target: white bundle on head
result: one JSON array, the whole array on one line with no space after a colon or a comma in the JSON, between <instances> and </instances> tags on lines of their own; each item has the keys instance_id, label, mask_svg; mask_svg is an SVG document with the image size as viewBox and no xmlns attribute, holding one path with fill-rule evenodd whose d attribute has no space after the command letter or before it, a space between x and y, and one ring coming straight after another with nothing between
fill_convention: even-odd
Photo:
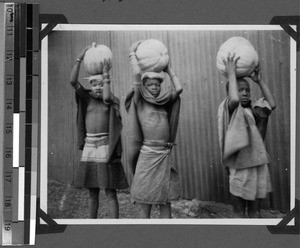
<instances>
[{"instance_id":1,"label":"white bundle on head","mask_svg":"<svg viewBox=\"0 0 300 248\"><path fill-rule=\"evenodd\" d=\"M169 62L169 58L168 51L164 44L160 41L155 39L149 39L140 43L135 53L137 62L137 65L133 65L135 66L139 66L139 70L142 72L152 71L155 72L160 72L164 70L168 64Z\"/></svg>"},{"instance_id":2,"label":"white bundle on head","mask_svg":"<svg viewBox=\"0 0 300 248\"><path fill-rule=\"evenodd\" d=\"M242 77L249 76L254 70L257 65L259 60L258 55L255 49L248 39L241 37L232 37L225 42L221 45L217 54L217 67L220 73L227 77L226 69L223 60L227 60L228 53L235 54L235 58L240 57L237 62L236 71L236 77Z\"/></svg>"},{"instance_id":3,"label":"white bundle on head","mask_svg":"<svg viewBox=\"0 0 300 248\"><path fill-rule=\"evenodd\" d=\"M103 45L98 45L94 42L93 41L92 46L92 47L87 50L85 54L83 62L86 70L90 75L95 75L104 73L103 72L103 63L105 59L111 61L112 57L112 53L110 49L107 46Z\"/></svg>"}]
</instances>

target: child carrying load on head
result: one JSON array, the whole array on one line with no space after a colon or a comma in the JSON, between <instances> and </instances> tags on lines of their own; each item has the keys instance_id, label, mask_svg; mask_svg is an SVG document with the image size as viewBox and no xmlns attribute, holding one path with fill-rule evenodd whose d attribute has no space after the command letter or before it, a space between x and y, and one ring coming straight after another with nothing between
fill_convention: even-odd
<instances>
[{"instance_id":1,"label":"child carrying load on head","mask_svg":"<svg viewBox=\"0 0 300 248\"><path fill-rule=\"evenodd\" d=\"M140 205L140 218L150 218L151 208L152 204L158 204L160 208L160 214L161 218L171 218L171 201L179 199L180 189L178 175L173 165L170 153L174 144L178 123L180 103L179 95L182 93L182 87L177 77L169 66L169 56L165 55L151 61L148 65L145 60L139 64L139 53L138 49L144 45L143 42L135 42L130 49L130 59L135 79L133 90L129 93L126 99L125 106L130 118L129 130L127 132L129 142L128 153L128 163L134 175L131 187L131 201ZM172 87L168 92L161 94L161 85L164 79L165 71L171 79ZM145 64L147 64L148 71L141 70ZM150 40L150 43L156 41ZM147 43L149 40L143 41ZM162 64L162 60L165 60Z\"/></svg>"},{"instance_id":2,"label":"child carrying load on head","mask_svg":"<svg viewBox=\"0 0 300 248\"><path fill-rule=\"evenodd\" d=\"M119 218L119 208L116 189L123 189L128 187L128 185L122 165L120 160L122 151L120 136L122 127L121 118L119 108L119 100L110 92L110 80L109 71L111 66L110 57L103 59L103 49L110 50L102 45L98 47L93 43L93 47L88 47L81 52L77 58L70 75L70 82L76 92L76 98L78 110L77 114L78 144L80 150L83 150L80 164L74 184L77 187L84 187L89 189L89 218L97 218L99 202L99 192L100 188L104 189L108 200L108 218ZM88 77L91 86L91 90L86 89L77 81L81 63L85 59L86 70L91 74L96 74Z\"/></svg>"},{"instance_id":3,"label":"child carrying load on head","mask_svg":"<svg viewBox=\"0 0 300 248\"><path fill-rule=\"evenodd\" d=\"M233 205L234 216L240 218L246 217L246 209L249 218L260 218L260 206L262 198L266 198L271 189L270 175L268 167L269 159L265 146L264 141L269 116L276 106L275 101L268 87L261 78L259 65L255 66L254 73L250 74L248 78L242 76L237 78L238 64L240 57L231 51L223 60L225 71L229 80L226 86L227 96L220 105L218 111L218 124L219 138L222 158L222 162L229 174L229 182L230 192L233 196L235 201ZM251 80L259 86L263 94L262 98L253 103L250 101L250 92L249 81Z\"/></svg>"}]
</instances>

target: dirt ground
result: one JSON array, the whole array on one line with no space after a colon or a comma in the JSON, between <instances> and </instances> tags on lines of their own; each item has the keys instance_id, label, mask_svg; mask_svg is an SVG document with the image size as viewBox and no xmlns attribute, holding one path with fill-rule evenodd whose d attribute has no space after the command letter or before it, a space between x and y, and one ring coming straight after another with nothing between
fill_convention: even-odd
<instances>
[{"instance_id":1,"label":"dirt ground","mask_svg":"<svg viewBox=\"0 0 300 248\"><path fill-rule=\"evenodd\" d=\"M48 214L54 219L79 219L88 218L88 191L85 189L77 189L68 184L55 181L49 179L48 186ZM189 218L233 218L232 206L227 204L204 201L199 201L195 199L191 200L180 199L179 201L172 203L172 218L180 219ZM130 202L129 190L120 190L118 194L120 218L125 219L134 219L139 218L139 209L138 205L135 205ZM98 218L107 218L107 203L104 191L100 191L100 201L98 214ZM262 210L261 214L263 218L281 218L286 215L276 210ZM159 218L159 210L157 206L153 206L151 214L151 218Z\"/></svg>"}]
</instances>

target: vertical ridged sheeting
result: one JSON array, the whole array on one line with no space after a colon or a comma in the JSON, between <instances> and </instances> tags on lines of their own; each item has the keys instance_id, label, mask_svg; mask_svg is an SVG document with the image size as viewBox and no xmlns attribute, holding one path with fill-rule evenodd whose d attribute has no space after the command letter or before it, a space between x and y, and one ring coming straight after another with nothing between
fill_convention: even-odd
<instances>
[{"instance_id":1,"label":"vertical ridged sheeting","mask_svg":"<svg viewBox=\"0 0 300 248\"><path fill-rule=\"evenodd\" d=\"M270 118L269 129L267 133L267 147L271 157L271 169L274 194L273 195L272 204L278 208L286 209L289 204L289 197L287 197L287 192L290 192L290 140L290 91L290 74L288 73L290 66L289 45L286 41L287 33L272 32L259 34L259 47L261 47L260 52L264 59L262 62L262 67L265 68L266 82L275 96L277 104L277 108L276 109Z\"/></svg>"},{"instance_id":2,"label":"vertical ridged sheeting","mask_svg":"<svg viewBox=\"0 0 300 248\"><path fill-rule=\"evenodd\" d=\"M120 98L123 121L123 136L124 158L126 158L128 119L124 109L124 100L131 87L132 77L128 56L131 44L138 40L153 38L161 40L168 48L171 60L171 66L183 85L183 90L179 125L175 147L172 154L175 162L175 166L179 173L182 187L182 197L189 199L195 198L206 201L215 201L228 203L230 199L227 177L220 163L220 152L218 143L217 122L217 110L220 103L226 96L225 85L226 79L218 73L216 66L216 56L219 46L232 36L241 36L247 38L258 51L263 78L276 98L277 107L269 120L266 143L272 161L270 166L273 188L273 193L265 202L265 206L286 211L289 209L290 181L290 52L289 37L284 31L126 31L70 32L53 32L49 37L49 178L72 183L80 157L76 144L76 105L74 97L74 91L68 83L69 74L76 57L83 48L95 41L99 44L109 45L113 53L112 82L112 91ZM251 84L252 99L256 99L262 95L256 84ZM130 182L132 177L126 164L124 163L125 170ZM167 76L165 86L170 87L170 81ZM84 76L82 67L79 79Z\"/></svg>"}]
</instances>

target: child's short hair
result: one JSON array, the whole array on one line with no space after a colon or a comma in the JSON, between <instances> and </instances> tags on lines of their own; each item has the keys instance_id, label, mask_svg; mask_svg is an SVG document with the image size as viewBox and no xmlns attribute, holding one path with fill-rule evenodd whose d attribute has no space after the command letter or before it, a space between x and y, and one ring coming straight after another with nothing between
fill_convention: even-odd
<instances>
[{"instance_id":1,"label":"child's short hair","mask_svg":"<svg viewBox=\"0 0 300 248\"><path fill-rule=\"evenodd\" d=\"M240 81L244 81L248 83L249 84L248 80L245 79L247 78L237 78L237 83ZM225 88L226 86L226 92L228 95L229 91L229 81L227 81Z\"/></svg>"}]
</instances>

